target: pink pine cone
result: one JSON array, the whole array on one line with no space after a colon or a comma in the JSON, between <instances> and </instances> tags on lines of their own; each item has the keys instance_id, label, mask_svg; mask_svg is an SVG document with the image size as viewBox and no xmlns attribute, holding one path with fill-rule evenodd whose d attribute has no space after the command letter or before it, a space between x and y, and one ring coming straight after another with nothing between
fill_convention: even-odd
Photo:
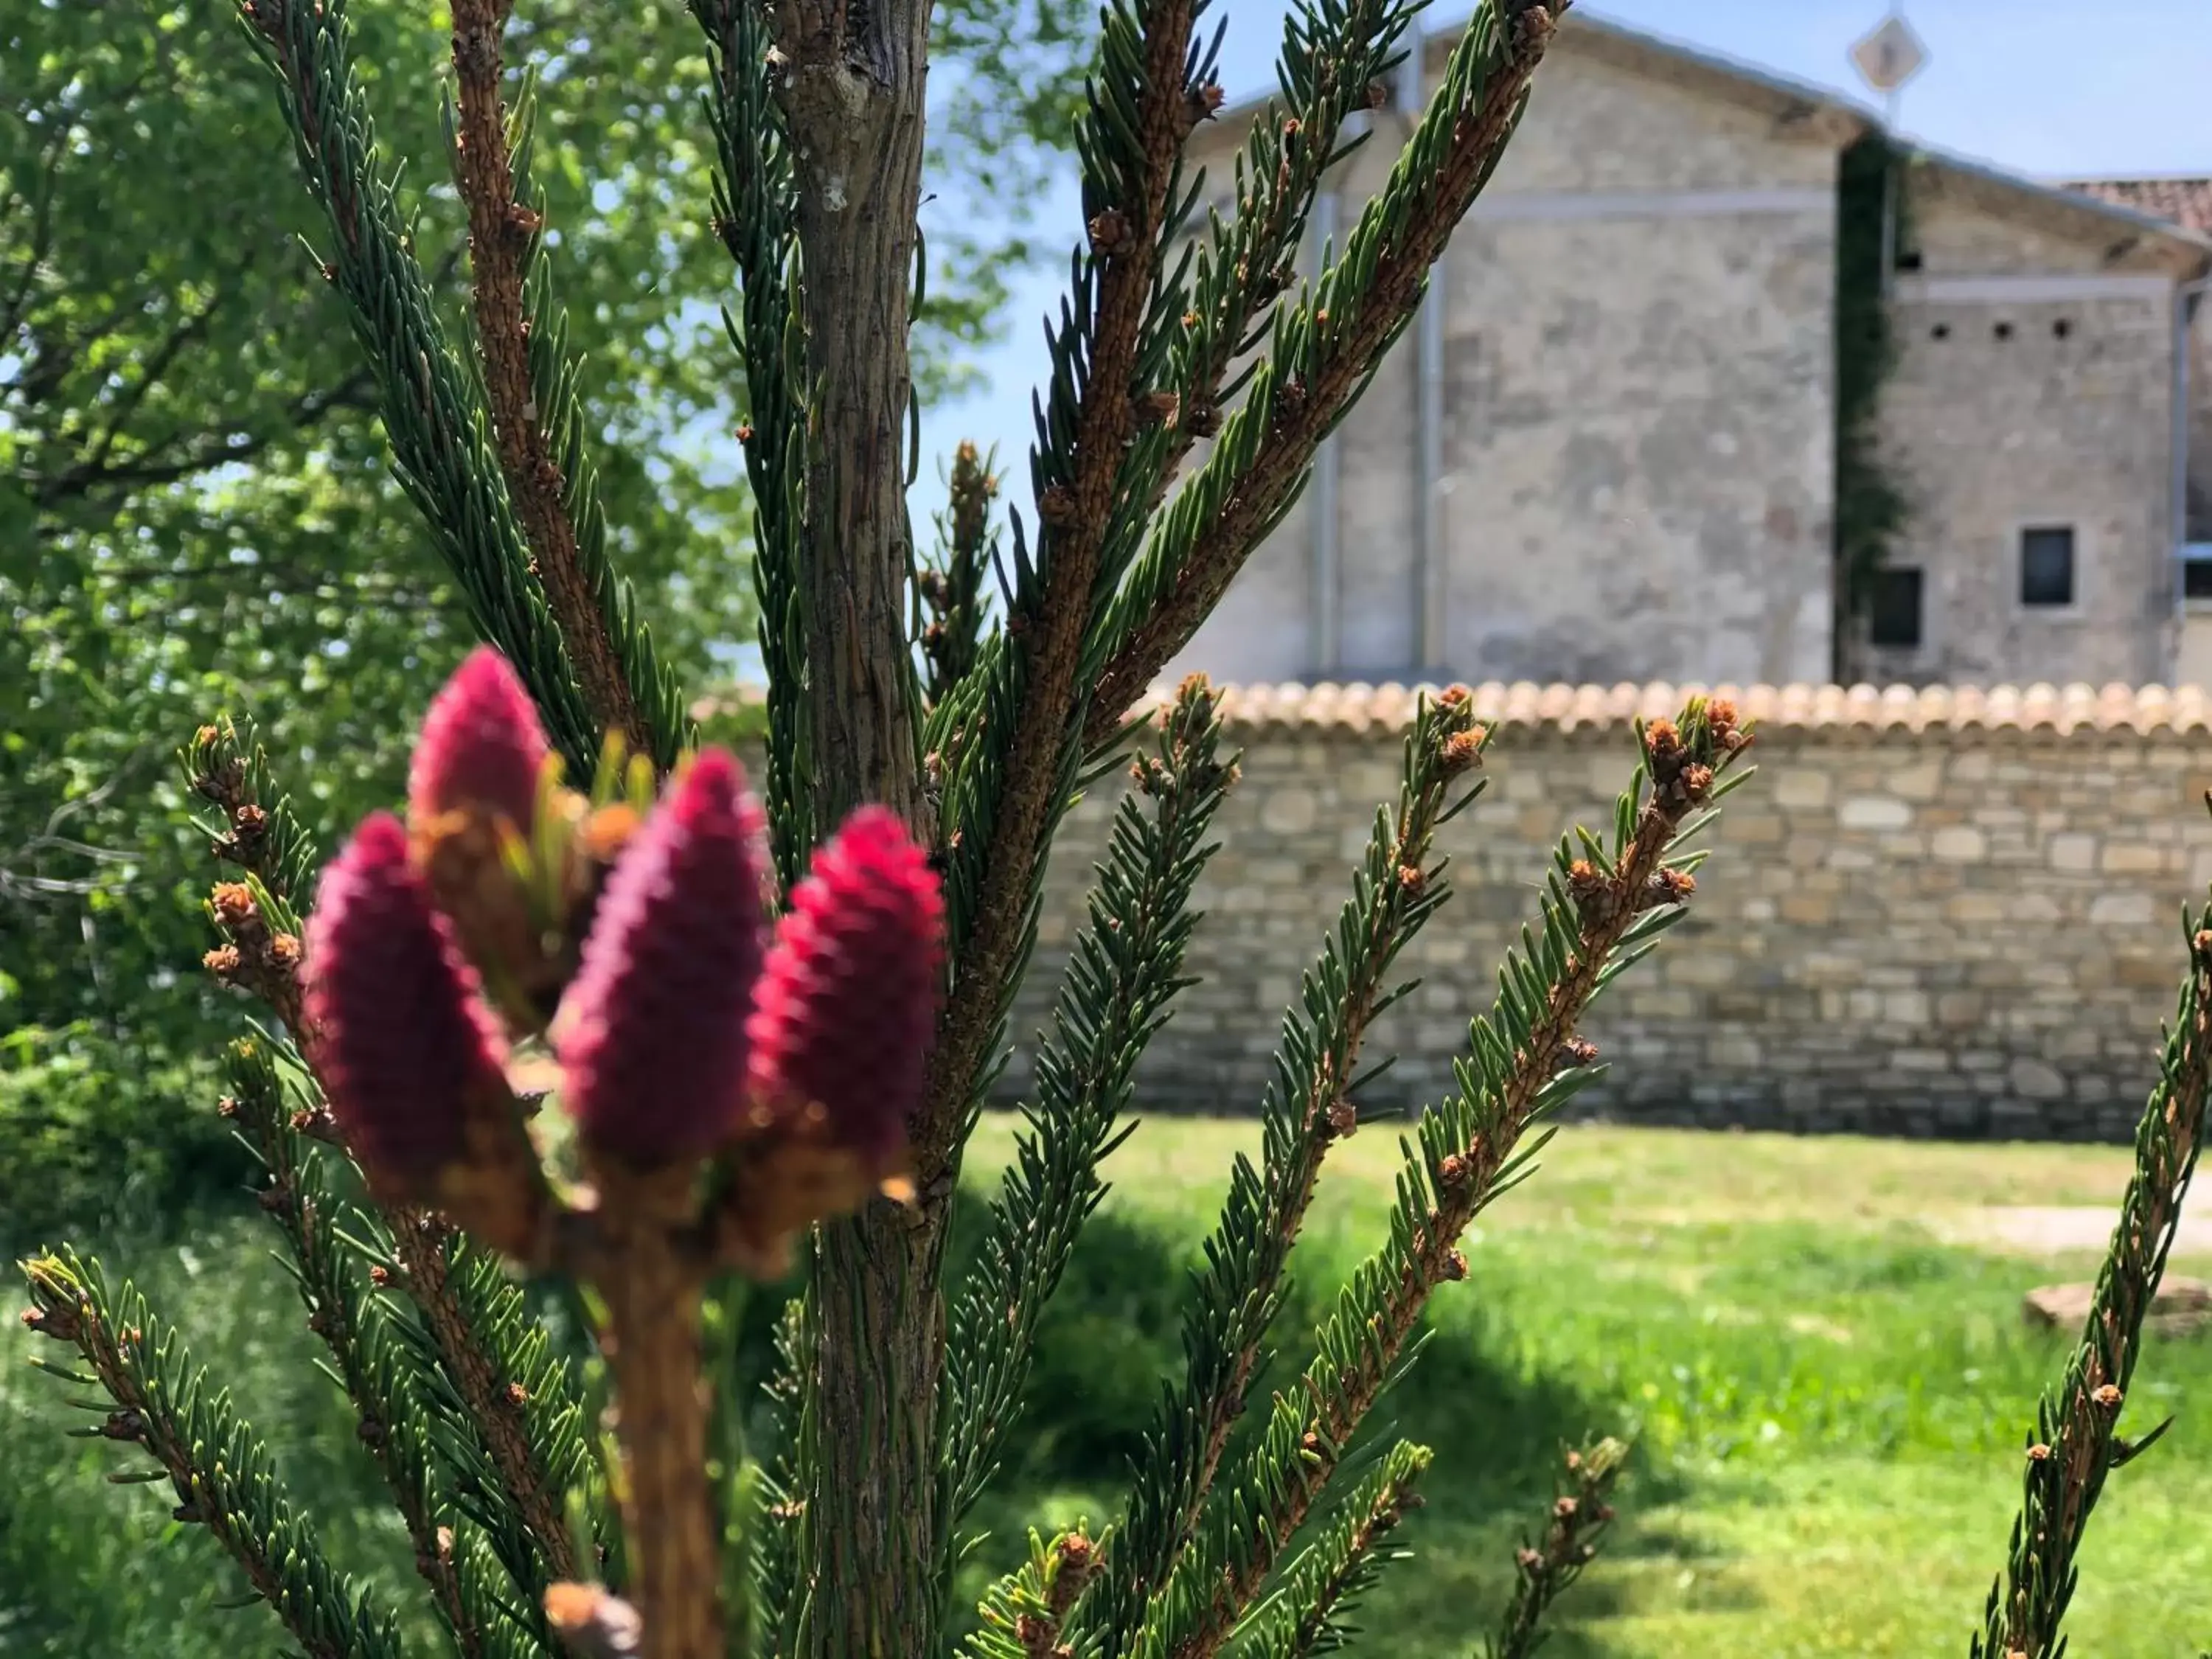
<instances>
[{"instance_id":1,"label":"pink pine cone","mask_svg":"<svg viewBox=\"0 0 2212 1659\"><path fill-rule=\"evenodd\" d=\"M874 1160L890 1159L903 1146L909 1117L920 1103L940 989L943 908L938 878L898 818L884 808L866 807L856 812L816 855L809 876L795 888L763 973L751 1022L751 1094L771 1120L818 1106L830 1139Z\"/></svg>"},{"instance_id":2,"label":"pink pine cone","mask_svg":"<svg viewBox=\"0 0 2212 1659\"><path fill-rule=\"evenodd\" d=\"M378 813L365 821L346 848L324 872L307 936L304 1006L313 1057L332 1113L349 1145L372 1176L398 1192L426 1196L437 1173L461 1158L471 1104L503 1091L503 1044L480 995L478 984L421 878L410 866L407 833L390 813Z\"/></svg>"},{"instance_id":3,"label":"pink pine cone","mask_svg":"<svg viewBox=\"0 0 2212 1659\"><path fill-rule=\"evenodd\" d=\"M526 830L534 819L541 771L550 749L531 697L512 665L496 649L483 645L471 653L434 700L422 723L410 771L409 817L419 830L441 814L471 807L505 816L518 829Z\"/></svg>"},{"instance_id":4,"label":"pink pine cone","mask_svg":"<svg viewBox=\"0 0 2212 1659\"><path fill-rule=\"evenodd\" d=\"M565 1103L586 1144L642 1170L703 1155L726 1139L741 1115L747 1051L745 1015L761 964L760 811L733 757L719 749L700 753L629 845L610 877L556 1029Z\"/></svg>"}]
</instances>

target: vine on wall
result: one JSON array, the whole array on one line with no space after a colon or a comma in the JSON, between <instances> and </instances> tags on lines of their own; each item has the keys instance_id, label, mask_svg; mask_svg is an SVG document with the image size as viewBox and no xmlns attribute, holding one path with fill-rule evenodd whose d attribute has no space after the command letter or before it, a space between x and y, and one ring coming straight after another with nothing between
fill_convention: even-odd
<instances>
[{"instance_id":1,"label":"vine on wall","mask_svg":"<svg viewBox=\"0 0 2212 1659\"><path fill-rule=\"evenodd\" d=\"M1902 173L1909 159L1883 133L1871 131L1844 150L1839 161L1836 319L1834 550L1836 564L1835 675L1847 678L1850 649L1866 616L1875 580L1907 517L1907 502L1881 456L1879 416L1881 390L1896 366L1897 352L1887 300L1885 261L1891 250L1911 246ZM1895 223L1885 227L1885 213L1893 182L1896 186Z\"/></svg>"}]
</instances>

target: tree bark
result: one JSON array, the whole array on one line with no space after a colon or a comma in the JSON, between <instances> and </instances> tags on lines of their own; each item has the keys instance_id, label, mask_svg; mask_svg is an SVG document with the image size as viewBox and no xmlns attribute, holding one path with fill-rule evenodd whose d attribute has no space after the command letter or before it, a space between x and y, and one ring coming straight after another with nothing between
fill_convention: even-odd
<instances>
[{"instance_id":1,"label":"tree bark","mask_svg":"<svg viewBox=\"0 0 2212 1659\"><path fill-rule=\"evenodd\" d=\"M887 804L927 836L915 741L914 678L906 629L912 533L905 499L911 382L908 336L923 133L929 0L789 0L778 12L781 89L795 167L811 404L802 576L813 740L811 764L816 823L825 835L861 802ZM824 1228L815 1256L817 1400L823 1427L803 1494L813 1576L798 1646L821 1659L885 1659L932 1650L938 1480L934 1413L944 1352L934 1236L908 1214L879 1200L860 1217Z\"/></svg>"}]
</instances>

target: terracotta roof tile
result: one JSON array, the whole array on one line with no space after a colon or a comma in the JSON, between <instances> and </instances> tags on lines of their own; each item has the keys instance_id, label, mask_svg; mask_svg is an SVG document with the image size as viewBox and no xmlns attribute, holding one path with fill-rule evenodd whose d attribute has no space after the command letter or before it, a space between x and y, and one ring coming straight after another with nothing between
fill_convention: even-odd
<instances>
[{"instance_id":1,"label":"terracotta roof tile","mask_svg":"<svg viewBox=\"0 0 2212 1659\"><path fill-rule=\"evenodd\" d=\"M2169 222L2201 234L2212 235L2212 178L2172 178L2129 179L2097 179L2067 181L2063 186L2112 204Z\"/></svg>"},{"instance_id":2,"label":"terracotta roof tile","mask_svg":"<svg viewBox=\"0 0 2212 1659\"><path fill-rule=\"evenodd\" d=\"M2212 732L2212 694L2202 688L2053 685L1914 688L1797 684L1709 687L1735 701L1743 716L1771 732L1800 730L2042 732L2057 735L2102 732ZM1401 728L1410 718L1421 687L1326 683L1223 687L1224 712L1231 726L1245 729L1354 732ZM1507 727L1595 731L1675 713L1686 697L1703 688L1661 683L1607 686L1492 683L1473 688L1476 718Z\"/></svg>"},{"instance_id":3,"label":"terracotta roof tile","mask_svg":"<svg viewBox=\"0 0 2212 1659\"><path fill-rule=\"evenodd\" d=\"M1927 687L1815 684L1697 686L1660 682L1611 685L1492 682L1473 688L1476 719L1502 726L1597 732L1675 713L1689 696L1702 690L1734 699L1743 717L1771 733L1800 731L1917 732L1934 730L2038 732L2058 735L2118 731L2142 734L2212 732L2212 690L2197 686L2065 685ZM1413 717L1419 697L1436 686L1327 683L1222 686L1219 691L1229 725L1247 731L1383 733L1403 729ZM744 685L702 701L692 712L702 720L732 705L758 704L761 689ZM1165 688L1145 707L1157 707L1165 700Z\"/></svg>"}]
</instances>

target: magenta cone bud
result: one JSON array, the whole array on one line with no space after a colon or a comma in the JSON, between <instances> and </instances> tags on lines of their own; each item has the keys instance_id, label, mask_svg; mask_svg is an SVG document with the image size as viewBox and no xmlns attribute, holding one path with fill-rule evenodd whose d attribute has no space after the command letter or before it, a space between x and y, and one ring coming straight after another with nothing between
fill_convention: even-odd
<instances>
[{"instance_id":1,"label":"magenta cone bud","mask_svg":"<svg viewBox=\"0 0 2212 1659\"><path fill-rule=\"evenodd\" d=\"M902 1148L909 1119L921 1101L940 990L943 908L938 878L898 818L884 808L866 806L855 813L816 855L809 876L795 888L764 968L751 1021L751 1094L771 1122L792 1112L820 1109L827 1139L872 1160L889 1160Z\"/></svg>"},{"instance_id":2,"label":"magenta cone bud","mask_svg":"<svg viewBox=\"0 0 2212 1659\"><path fill-rule=\"evenodd\" d=\"M508 661L489 645L474 650L435 697L425 716L416 744L409 781L409 818L419 834L441 814L472 808L503 816L518 829L526 830L534 818L540 778L549 747L529 694Z\"/></svg>"},{"instance_id":3,"label":"magenta cone bud","mask_svg":"<svg viewBox=\"0 0 2212 1659\"><path fill-rule=\"evenodd\" d=\"M465 1158L466 1121L483 1103L505 1096L503 1045L447 921L434 908L424 881L410 865L407 832L390 814L369 817L323 875L307 936L304 1007L311 1049L333 1117L364 1169L389 1193L410 1198L430 1196L437 1174Z\"/></svg>"},{"instance_id":4,"label":"magenta cone bud","mask_svg":"<svg viewBox=\"0 0 2212 1659\"><path fill-rule=\"evenodd\" d=\"M744 790L742 769L726 751L708 749L679 775L669 794L632 838L610 876L556 1027L565 1104L586 1144L641 1170L702 1156L726 1139L743 1112L747 1047L745 1018L762 960L759 807Z\"/></svg>"}]
</instances>

